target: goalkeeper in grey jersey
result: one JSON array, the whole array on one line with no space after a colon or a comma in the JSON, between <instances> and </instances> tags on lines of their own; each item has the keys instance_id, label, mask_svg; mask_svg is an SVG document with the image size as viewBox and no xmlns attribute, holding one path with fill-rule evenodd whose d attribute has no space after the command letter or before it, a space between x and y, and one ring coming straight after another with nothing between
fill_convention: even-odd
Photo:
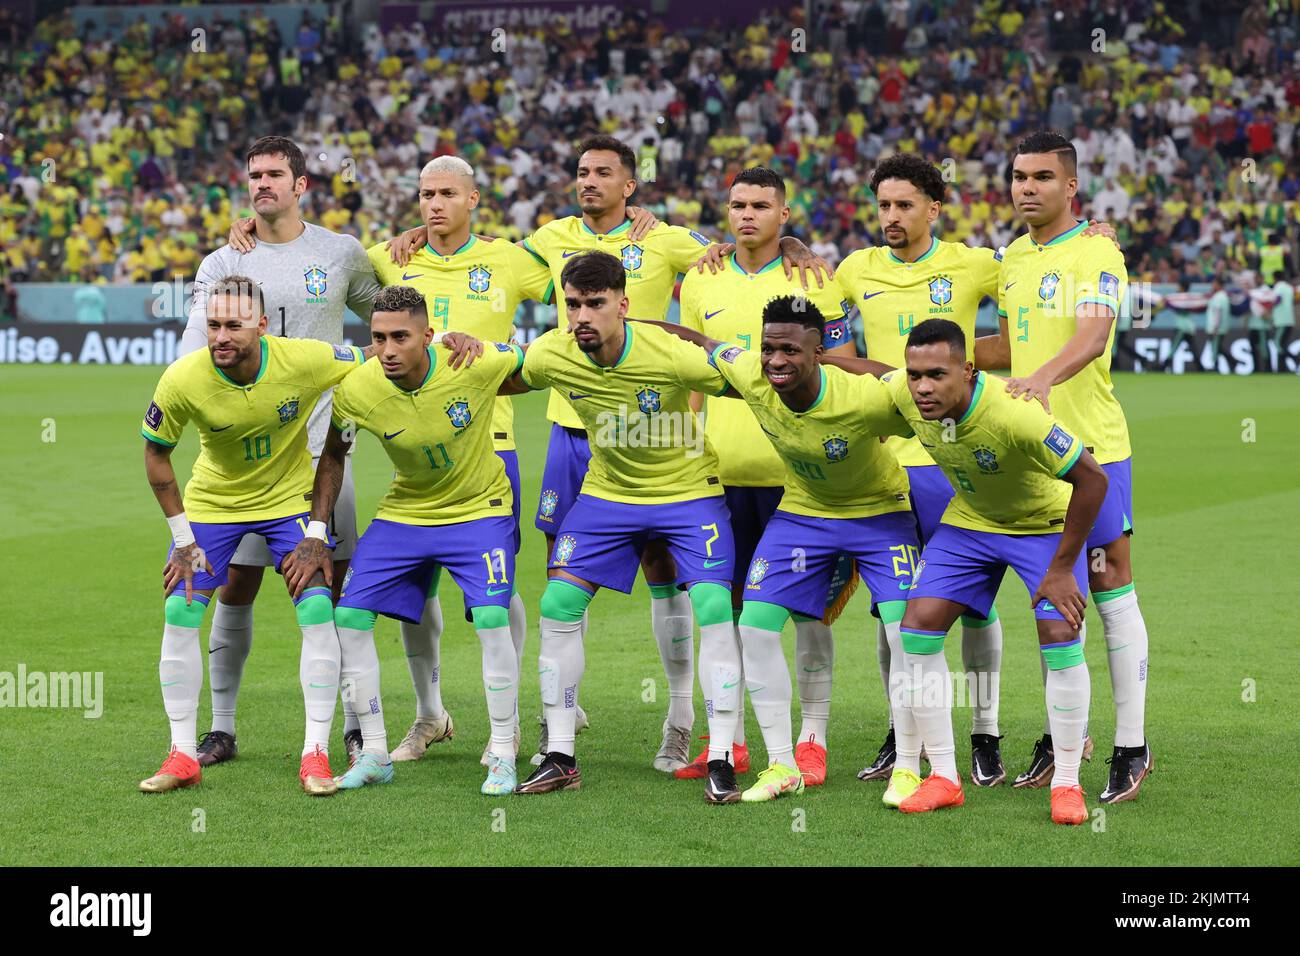
<instances>
[{"instance_id":1,"label":"goalkeeper in grey jersey","mask_svg":"<svg viewBox=\"0 0 1300 956\"><path fill-rule=\"evenodd\" d=\"M299 148L288 138L270 135L255 141L246 153L249 198L254 210L257 246L245 255L227 245L205 257L197 272L187 325L182 337L179 355L207 347L207 289L227 275L246 275L259 282L268 320L268 334L294 338L310 338L342 344L345 305L368 322L379 285L363 246L354 238L302 221L299 201L307 187L305 158ZM231 561L228 580L216 600L209 639L209 674L212 702L212 729L198 744L198 762L205 767L236 756L234 707L252 638L252 607L266 568L274 563L264 538L252 534L244 536ZM329 535L338 542L334 552L333 580L336 598L357 538L354 489L349 454L342 487L331 518ZM309 450L318 460L329 425L332 403L328 392L317 404L308 422ZM360 747L360 730L350 702L345 697L345 740L350 758Z\"/></svg>"}]
</instances>

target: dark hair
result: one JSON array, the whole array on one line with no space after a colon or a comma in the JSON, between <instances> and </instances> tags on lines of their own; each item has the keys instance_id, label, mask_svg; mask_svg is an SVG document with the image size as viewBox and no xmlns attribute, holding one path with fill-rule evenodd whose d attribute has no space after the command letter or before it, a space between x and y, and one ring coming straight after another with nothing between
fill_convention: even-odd
<instances>
[{"instance_id":1,"label":"dark hair","mask_svg":"<svg viewBox=\"0 0 1300 956\"><path fill-rule=\"evenodd\" d=\"M597 251L589 251L570 258L562 270L560 284L561 290L571 285L581 292L590 293L607 290L623 293L626 283L625 271L620 259L608 253Z\"/></svg>"},{"instance_id":2,"label":"dark hair","mask_svg":"<svg viewBox=\"0 0 1300 956\"><path fill-rule=\"evenodd\" d=\"M579 159L585 153L595 150L613 152L617 154L621 163L627 170L630 178L636 178L636 158L631 148L612 136L604 135L596 135L588 138L579 145L578 152Z\"/></svg>"},{"instance_id":3,"label":"dark hair","mask_svg":"<svg viewBox=\"0 0 1300 956\"><path fill-rule=\"evenodd\" d=\"M286 137L273 135L261 137L248 148L245 157L246 166L255 157L261 155L283 155L288 161L292 175L295 180L306 175L306 162L303 153L295 143Z\"/></svg>"},{"instance_id":4,"label":"dark hair","mask_svg":"<svg viewBox=\"0 0 1300 956\"><path fill-rule=\"evenodd\" d=\"M1076 175L1077 167L1077 153L1071 141L1061 132L1054 130L1039 130L1022 139L1017 146L1015 155L1054 153L1059 156L1068 176L1072 177Z\"/></svg>"},{"instance_id":5,"label":"dark hair","mask_svg":"<svg viewBox=\"0 0 1300 956\"><path fill-rule=\"evenodd\" d=\"M873 193L878 193L880 184L887 179L898 179L908 181L933 201L944 202L946 190L942 175L936 166L919 155L912 153L899 153L884 160L876 167L872 175L870 185Z\"/></svg>"},{"instance_id":6,"label":"dark hair","mask_svg":"<svg viewBox=\"0 0 1300 956\"><path fill-rule=\"evenodd\" d=\"M947 343L954 354L964 356L966 352L966 337L960 326L951 320L943 319L927 319L914 326L909 334L906 344L907 348L923 346L938 343Z\"/></svg>"},{"instance_id":7,"label":"dark hair","mask_svg":"<svg viewBox=\"0 0 1300 956\"><path fill-rule=\"evenodd\" d=\"M756 166L744 169L736 175L731 188L743 184L774 188L783 205L785 200L786 190L784 178L777 172L767 167Z\"/></svg>"},{"instance_id":8,"label":"dark hair","mask_svg":"<svg viewBox=\"0 0 1300 956\"><path fill-rule=\"evenodd\" d=\"M260 284L255 280L247 276L239 275L228 275L218 280L207 290L207 299L221 295L248 296L254 301L255 314L259 319L264 313L264 302Z\"/></svg>"},{"instance_id":9,"label":"dark hair","mask_svg":"<svg viewBox=\"0 0 1300 956\"><path fill-rule=\"evenodd\" d=\"M424 295L413 287L400 285L383 287L374 298L372 312L408 312L415 318L427 323L428 319L427 306Z\"/></svg>"},{"instance_id":10,"label":"dark hair","mask_svg":"<svg viewBox=\"0 0 1300 956\"><path fill-rule=\"evenodd\" d=\"M771 299L765 304L762 315L762 324L797 324L817 331L820 335L824 334L825 320L821 311L807 296L800 294L792 294Z\"/></svg>"}]
</instances>

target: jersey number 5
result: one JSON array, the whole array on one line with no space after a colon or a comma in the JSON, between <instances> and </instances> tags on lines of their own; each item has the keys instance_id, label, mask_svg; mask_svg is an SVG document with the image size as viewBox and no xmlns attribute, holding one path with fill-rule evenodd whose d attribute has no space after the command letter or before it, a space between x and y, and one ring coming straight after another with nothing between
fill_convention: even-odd
<instances>
[{"instance_id":1,"label":"jersey number 5","mask_svg":"<svg viewBox=\"0 0 1300 956\"><path fill-rule=\"evenodd\" d=\"M1026 316L1031 310L1026 307L1018 307L1017 322L1017 327L1019 331L1015 341L1024 342L1029 342L1029 323Z\"/></svg>"}]
</instances>

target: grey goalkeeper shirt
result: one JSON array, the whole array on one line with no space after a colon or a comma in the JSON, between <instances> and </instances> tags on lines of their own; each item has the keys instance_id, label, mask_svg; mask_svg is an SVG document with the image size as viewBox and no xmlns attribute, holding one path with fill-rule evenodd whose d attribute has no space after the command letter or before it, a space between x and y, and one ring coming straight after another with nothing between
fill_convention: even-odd
<instances>
[{"instance_id":1,"label":"grey goalkeeper shirt","mask_svg":"<svg viewBox=\"0 0 1300 956\"><path fill-rule=\"evenodd\" d=\"M368 321L374 299L381 287L365 251L356 238L304 222L304 233L288 243L270 243L259 240L253 251L242 255L227 244L204 258L197 272L187 322L176 357L207 347L206 291L218 280L233 275L247 276L260 284L268 323L268 334L293 338L312 338L341 345L345 306ZM314 457L320 455L329 426L332 390L324 394L310 416L308 429L309 447Z\"/></svg>"}]
</instances>

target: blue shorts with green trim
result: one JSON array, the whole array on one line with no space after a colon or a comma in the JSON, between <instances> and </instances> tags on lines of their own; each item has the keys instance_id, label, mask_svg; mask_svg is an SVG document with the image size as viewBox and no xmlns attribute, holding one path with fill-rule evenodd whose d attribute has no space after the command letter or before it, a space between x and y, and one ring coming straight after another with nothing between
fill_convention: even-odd
<instances>
[{"instance_id":1,"label":"blue shorts with green trim","mask_svg":"<svg viewBox=\"0 0 1300 956\"><path fill-rule=\"evenodd\" d=\"M1059 545L1061 534L1004 534L972 530L942 524L924 547L907 599L934 597L964 605L979 618L988 617L1007 568L1012 567L1032 594L1036 591ZM1087 558L1086 549L1081 549L1072 569L1081 594L1088 594ZM1040 620L1065 620L1059 611L1044 599L1035 604L1035 617Z\"/></svg>"},{"instance_id":2,"label":"blue shorts with green trim","mask_svg":"<svg viewBox=\"0 0 1300 956\"><path fill-rule=\"evenodd\" d=\"M1086 549L1101 547L1119 539L1123 535L1132 533L1132 475L1131 457L1124 460L1100 465L1109 480L1106 494L1086 543Z\"/></svg>"}]
</instances>

